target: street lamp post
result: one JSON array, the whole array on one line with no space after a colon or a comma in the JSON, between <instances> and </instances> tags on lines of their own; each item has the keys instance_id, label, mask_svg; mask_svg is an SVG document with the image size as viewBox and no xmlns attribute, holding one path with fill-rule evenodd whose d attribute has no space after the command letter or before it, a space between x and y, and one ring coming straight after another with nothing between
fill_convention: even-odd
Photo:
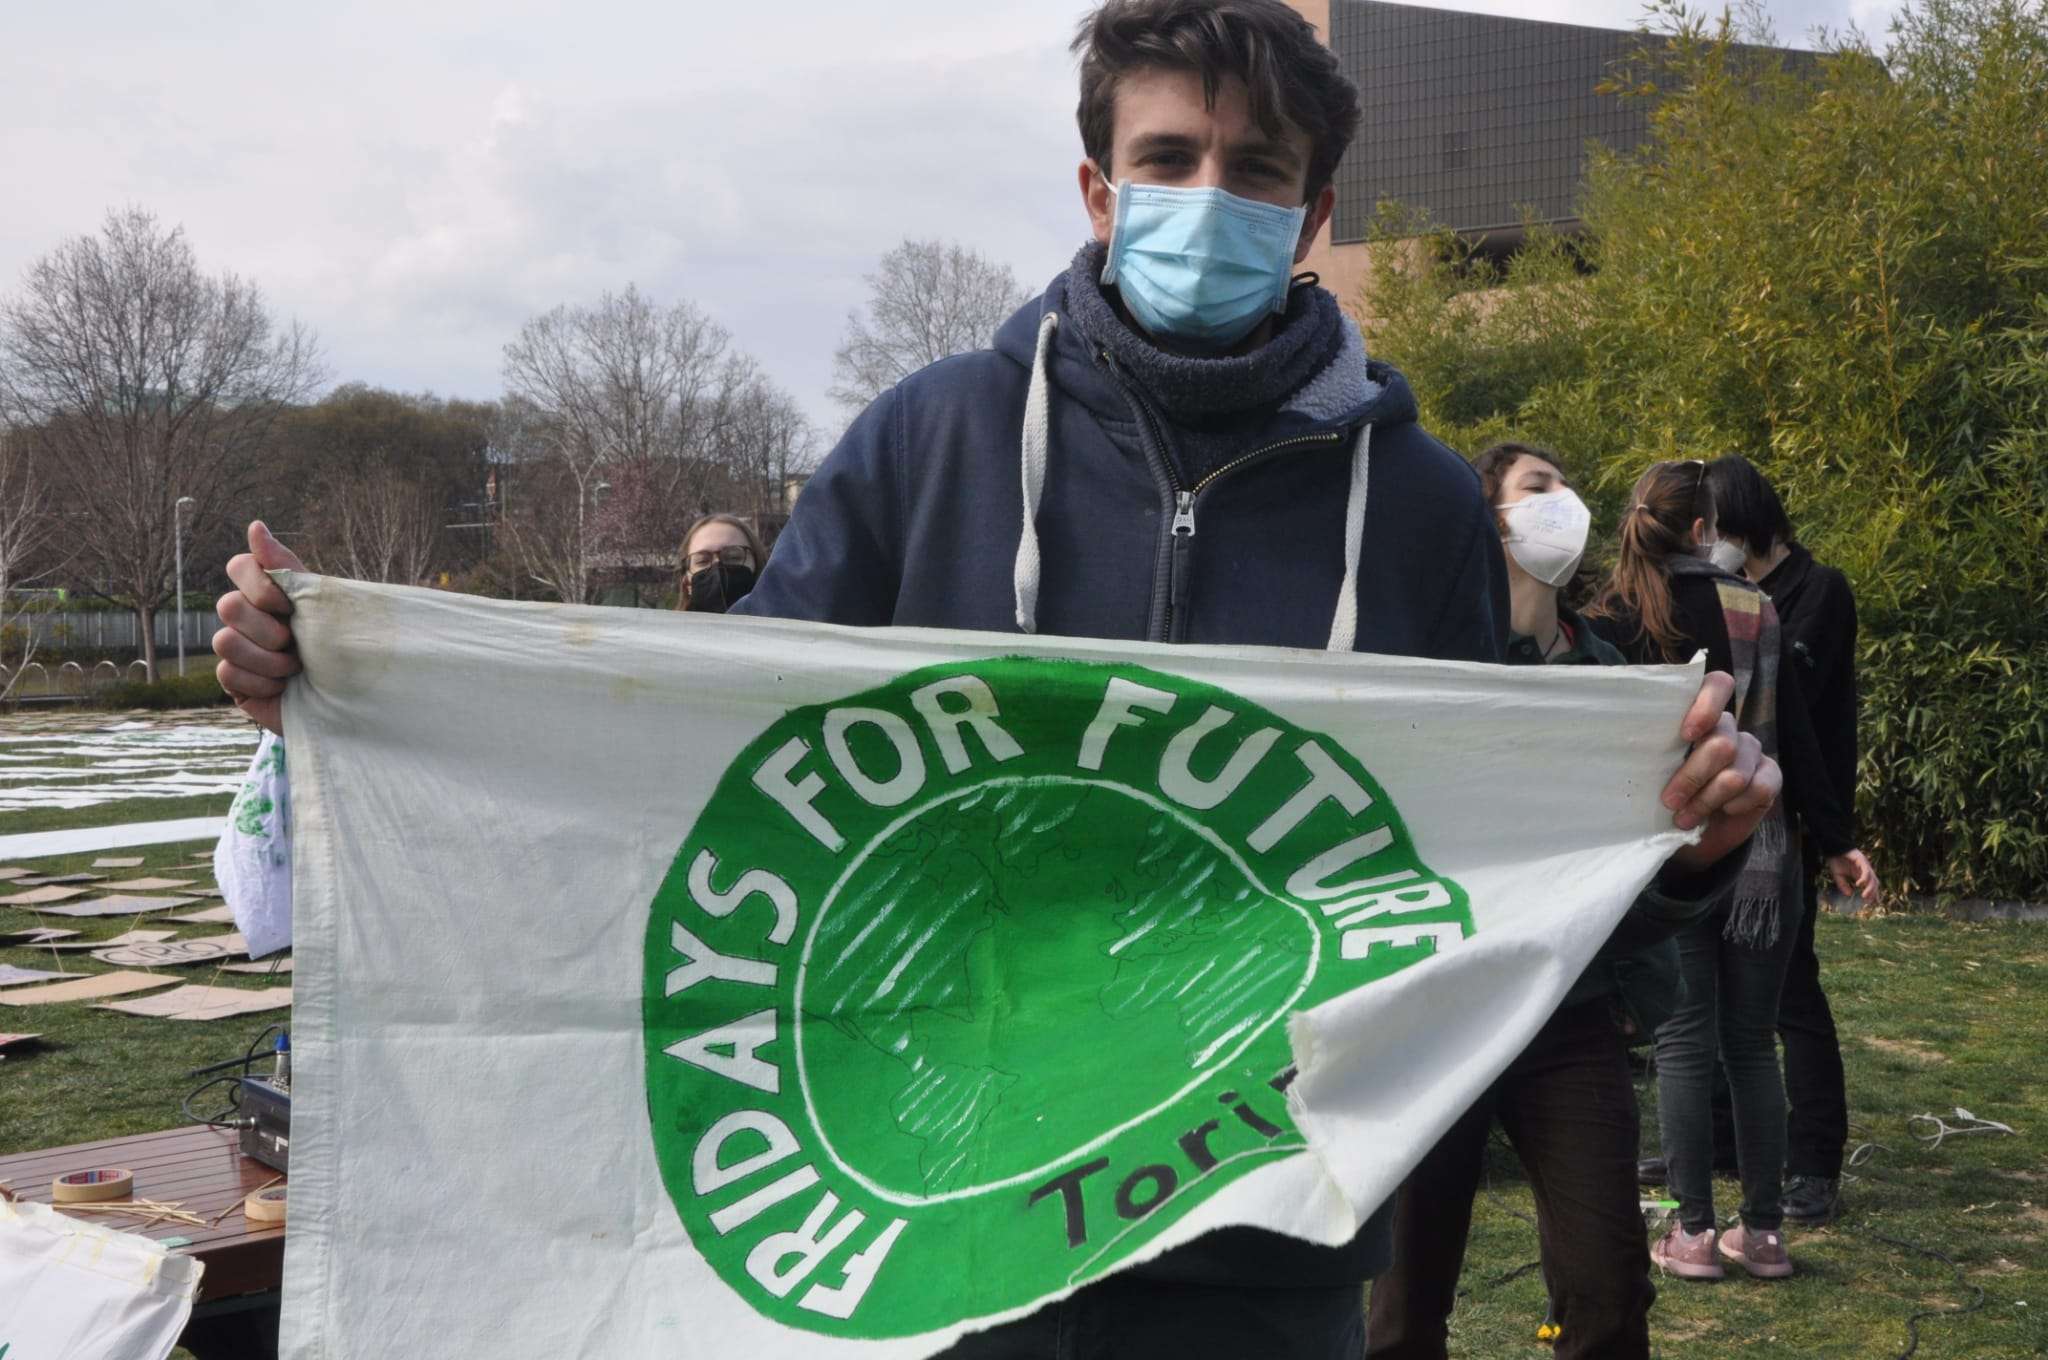
<instances>
[{"instance_id":1,"label":"street lamp post","mask_svg":"<svg viewBox=\"0 0 2048 1360\"><path fill-rule=\"evenodd\" d=\"M185 656L182 553L183 517L185 511L196 504L194 498L185 495L176 501L174 509L175 532L174 537L175 574L176 578L176 619L178 674L182 679L185 672Z\"/></svg>"}]
</instances>

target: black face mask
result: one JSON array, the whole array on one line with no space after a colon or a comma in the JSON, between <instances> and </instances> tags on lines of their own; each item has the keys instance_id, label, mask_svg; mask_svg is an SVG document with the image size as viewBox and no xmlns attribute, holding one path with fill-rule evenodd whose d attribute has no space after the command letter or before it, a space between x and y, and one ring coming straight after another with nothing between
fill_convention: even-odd
<instances>
[{"instance_id":1,"label":"black face mask","mask_svg":"<svg viewBox=\"0 0 2048 1360\"><path fill-rule=\"evenodd\" d=\"M756 581L756 572L750 566L720 562L689 575L689 600L687 608L691 611L725 613L752 589Z\"/></svg>"}]
</instances>

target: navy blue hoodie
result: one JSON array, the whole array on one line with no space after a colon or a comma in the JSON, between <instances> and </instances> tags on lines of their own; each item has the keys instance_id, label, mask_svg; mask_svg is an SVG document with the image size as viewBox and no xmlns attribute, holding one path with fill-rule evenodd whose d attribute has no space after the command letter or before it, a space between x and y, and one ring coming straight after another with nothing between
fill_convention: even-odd
<instances>
[{"instance_id":1,"label":"navy blue hoodie","mask_svg":"<svg viewBox=\"0 0 2048 1360\"><path fill-rule=\"evenodd\" d=\"M1489 663L1503 659L1509 601L1498 531L1468 463L1417 427L1414 397L1397 371L1366 360L1354 328L1342 323L1342 350L1323 373L1268 409L1204 428L1242 431L1242 452L1192 461L1175 442L1179 423L1071 315L1065 274L1000 328L994 348L936 362L884 393L857 419L806 486L757 586L733 612L835 623L1019 631L1019 575L1035 578L1035 632L1048 635L1323 649L1331 640L1346 556L1345 525L1360 427L1371 425L1357 576L1355 650ZM1216 1231L1138 1269L1153 1278L1295 1288L1357 1284L1386 1268L1391 1240L1384 1207L1345 1248L1323 1248L1255 1229ZM1042 490L1034 517L1037 571L1019 570L1026 515L1025 430L1034 423L1044 436ZM1026 417L1039 341L1044 340L1041 422Z\"/></svg>"},{"instance_id":2,"label":"navy blue hoodie","mask_svg":"<svg viewBox=\"0 0 2048 1360\"><path fill-rule=\"evenodd\" d=\"M1246 440L1241 459L1190 483L1170 446L1170 422L1076 325L1060 323L1047 353L1047 453L1042 497L1035 519L1041 565L1035 631L1062 636L1323 648L1329 640L1344 563L1344 523L1357 428L1371 424L1368 494L1358 576L1357 651L1489 662L1504 658L1508 594L1498 533L1467 462L1418 428L1414 399L1401 375L1376 361L1366 368L1376 393L1342 409L1275 409ZM857 419L806 486L757 588L733 612L839 623L1018 631L1014 570L1024 518L1020 448L1036 340L1044 314L1062 310L1065 275L1001 327L994 348L933 363L882 395ZM1181 495L1188 497L1179 535L1173 531Z\"/></svg>"}]
</instances>

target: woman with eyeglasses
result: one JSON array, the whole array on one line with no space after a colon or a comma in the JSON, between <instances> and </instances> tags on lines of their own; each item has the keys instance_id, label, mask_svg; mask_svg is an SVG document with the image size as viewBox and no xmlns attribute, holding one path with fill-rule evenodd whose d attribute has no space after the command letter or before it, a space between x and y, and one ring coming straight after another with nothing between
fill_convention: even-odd
<instances>
[{"instance_id":1,"label":"woman with eyeglasses","mask_svg":"<svg viewBox=\"0 0 2048 1360\"><path fill-rule=\"evenodd\" d=\"M736 515L716 513L700 517L685 535L681 549L682 567L677 609L722 613L751 591L767 555L755 530Z\"/></svg>"},{"instance_id":2,"label":"woman with eyeglasses","mask_svg":"<svg viewBox=\"0 0 2048 1360\"><path fill-rule=\"evenodd\" d=\"M1788 802L1808 825L1838 826L1845 820L1825 782L1814 779L1818 750L1770 599L1758 586L1713 564L1718 516L1703 460L1654 463L1636 483L1620 526L1618 559L1604 591L1586 613L1633 664L1684 662L1703 649L1710 669L1728 671L1737 678L1733 709L1739 730L1752 734L1785 769L1786 796L1756 828L1729 904L1677 932L1681 987L1675 1009L1656 1034L1660 1126L1670 1188L1679 1203L1678 1222L1651 1248L1652 1261L1679 1279L1719 1279L1725 1259L1758 1278L1783 1278L1794 1269L1782 1240L1782 1181L1786 1134L1785 1095L1776 1052L1777 1005L1804 911L1800 853ZM1742 1191L1739 1226L1716 1237L1712 1181L1711 1091L1717 1055L1727 1075L1737 1131L1736 1152Z\"/></svg>"}]
</instances>

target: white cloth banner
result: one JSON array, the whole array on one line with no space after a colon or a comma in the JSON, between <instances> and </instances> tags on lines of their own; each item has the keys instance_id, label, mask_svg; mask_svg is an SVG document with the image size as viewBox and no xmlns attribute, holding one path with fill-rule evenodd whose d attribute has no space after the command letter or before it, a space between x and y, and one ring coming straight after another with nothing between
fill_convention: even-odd
<instances>
[{"instance_id":1,"label":"white cloth banner","mask_svg":"<svg viewBox=\"0 0 2048 1360\"><path fill-rule=\"evenodd\" d=\"M283 574L305 671L287 693L297 954L293 1163L282 1344L292 1359L434 1355L914 1357L1223 1225L1253 1224L1323 1243L1343 1243L1544 1020L1663 859L1685 841L1658 802L1700 668L1513 668L1260 649L1177 647L521 604Z\"/></svg>"},{"instance_id":2,"label":"white cloth banner","mask_svg":"<svg viewBox=\"0 0 2048 1360\"><path fill-rule=\"evenodd\" d=\"M0 1360L164 1360L172 1351L190 1315L204 1268L198 1260L172 1252L153 1240L63 1214L41 1203L0 1198Z\"/></svg>"}]
</instances>

